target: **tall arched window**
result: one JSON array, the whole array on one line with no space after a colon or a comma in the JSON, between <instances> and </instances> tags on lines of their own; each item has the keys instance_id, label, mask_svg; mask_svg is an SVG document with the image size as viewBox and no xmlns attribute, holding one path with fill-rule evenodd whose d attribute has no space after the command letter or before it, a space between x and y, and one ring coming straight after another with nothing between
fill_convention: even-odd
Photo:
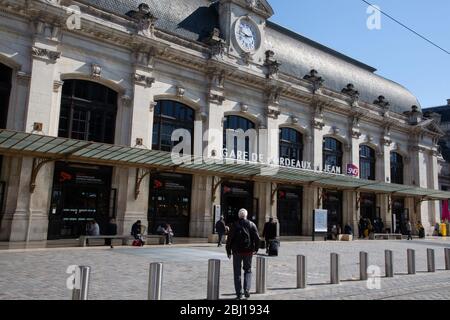
<instances>
[{"instance_id":1,"label":"tall arched window","mask_svg":"<svg viewBox=\"0 0 450 320\"><path fill-rule=\"evenodd\" d=\"M11 85L12 69L6 66L7 65L0 64L0 128L2 129L6 128L7 123L7 119L9 104Z\"/></svg>"},{"instance_id":2,"label":"tall arched window","mask_svg":"<svg viewBox=\"0 0 450 320\"><path fill-rule=\"evenodd\" d=\"M323 143L323 165L324 169L327 166L342 167L342 156L343 158L342 144L341 142L335 139L330 137L325 137Z\"/></svg>"},{"instance_id":3,"label":"tall arched window","mask_svg":"<svg viewBox=\"0 0 450 320\"><path fill-rule=\"evenodd\" d=\"M245 133L251 129L255 129L255 124L251 121L245 118L238 116L231 115L225 117L224 125L223 140L223 149L227 151L229 158L232 151L234 151L235 158L239 159L238 154L238 141L237 143L238 138L234 137L233 145L231 150L227 150L231 148L227 144L227 129L237 130L242 129ZM250 153L250 137L246 135L245 140L245 152ZM245 156L245 160L249 160L250 155ZM244 159L244 157L241 158Z\"/></svg>"},{"instance_id":4,"label":"tall arched window","mask_svg":"<svg viewBox=\"0 0 450 320\"><path fill-rule=\"evenodd\" d=\"M114 144L115 127L117 110L117 93L114 91L100 84L93 82L81 80L66 80L63 85L58 136L68 138Z\"/></svg>"},{"instance_id":5,"label":"tall arched window","mask_svg":"<svg viewBox=\"0 0 450 320\"><path fill-rule=\"evenodd\" d=\"M153 137L152 140L153 147L151 149L171 152L173 147L182 140L172 142L172 133L178 129L185 129L190 132L192 142L194 137L194 125L195 111L191 108L179 102L168 100L162 100L157 102L154 112Z\"/></svg>"},{"instance_id":6,"label":"tall arched window","mask_svg":"<svg viewBox=\"0 0 450 320\"><path fill-rule=\"evenodd\" d=\"M280 131L280 144L279 148L280 158L299 161L303 161L303 137L301 133L296 130L289 128L282 128Z\"/></svg>"},{"instance_id":7,"label":"tall arched window","mask_svg":"<svg viewBox=\"0 0 450 320\"><path fill-rule=\"evenodd\" d=\"M371 148L365 145L361 145L363 146L360 146L360 178L362 179L371 180L375 180L375 166L376 160L375 155L375 151Z\"/></svg>"},{"instance_id":8,"label":"tall arched window","mask_svg":"<svg viewBox=\"0 0 450 320\"><path fill-rule=\"evenodd\" d=\"M391 152L390 156L391 176L391 182L397 184L403 184L404 182L404 174L403 172L404 168L403 161L403 157L399 154L395 152Z\"/></svg>"}]
</instances>

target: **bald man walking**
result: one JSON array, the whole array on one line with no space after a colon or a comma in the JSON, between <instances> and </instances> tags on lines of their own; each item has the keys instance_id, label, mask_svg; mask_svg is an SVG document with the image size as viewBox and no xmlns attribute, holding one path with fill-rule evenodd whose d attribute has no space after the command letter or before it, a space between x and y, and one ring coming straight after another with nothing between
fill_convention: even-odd
<instances>
[{"instance_id":1,"label":"bald man walking","mask_svg":"<svg viewBox=\"0 0 450 320\"><path fill-rule=\"evenodd\" d=\"M239 220L232 225L226 244L226 249L229 260L233 255L233 261L234 281L237 300L242 299L242 277L241 268L243 268L244 274L244 294L246 298L250 297L251 282L252 276L251 270L252 264L252 257L258 253L260 239L258 230L255 224L247 219L248 213L246 209L241 209L239 212Z\"/></svg>"}]
</instances>

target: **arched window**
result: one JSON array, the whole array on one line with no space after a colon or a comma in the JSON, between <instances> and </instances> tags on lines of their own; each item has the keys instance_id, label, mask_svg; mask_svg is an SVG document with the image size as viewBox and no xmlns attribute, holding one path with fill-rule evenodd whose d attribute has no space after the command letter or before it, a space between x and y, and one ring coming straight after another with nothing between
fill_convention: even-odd
<instances>
[{"instance_id":1,"label":"arched window","mask_svg":"<svg viewBox=\"0 0 450 320\"><path fill-rule=\"evenodd\" d=\"M172 142L172 133L178 129L185 129L191 133L191 141L193 143L194 131L194 125L195 111L191 108L179 102L168 100L161 100L158 101L154 111L153 135L152 142L152 149L171 152L173 147L183 140ZM191 148L193 145L191 142Z\"/></svg>"},{"instance_id":2,"label":"arched window","mask_svg":"<svg viewBox=\"0 0 450 320\"><path fill-rule=\"evenodd\" d=\"M234 150L234 157L231 158L250 160L250 155L239 157L238 154L238 137L236 136L234 137L233 146L227 146L227 130L231 129L232 130L237 130L242 129L244 133L249 133L248 130L255 129L255 124L251 121L245 118L238 116L231 115L225 117L224 125L223 140L223 149L227 151L228 157L229 159L231 154ZM250 153L250 135L245 135L245 152Z\"/></svg>"},{"instance_id":3,"label":"arched window","mask_svg":"<svg viewBox=\"0 0 450 320\"><path fill-rule=\"evenodd\" d=\"M303 137L301 133L296 130L289 128L282 128L280 131L280 144L279 148L280 158L299 161L303 161Z\"/></svg>"},{"instance_id":4,"label":"arched window","mask_svg":"<svg viewBox=\"0 0 450 320\"><path fill-rule=\"evenodd\" d=\"M375 150L365 145L361 145L363 146L360 146L360 178L362 179L371 180L375 180L375 165L376 161L375 154Z\"/></svg>"},{"instance_id":5,"label":"arched window","mask_svg":"<svg viewBox=\"0 0 450 320\"><path fill-rule=\"evenodd\" d=\"M6 128L10 94L11 89L11 85L12 69L6 66L7 65L0 64L0 128L2 129Z\"/></svg>"},{"instance_id":6,"label":"arched window","mask_svg":"<svg viewBox=\"0 0 450 320\"><path fill-rule=\"evenodd\" d=\"M342 158L343 154L342 147L342 143L334 138L326 137L323 142L323 165L324 169L327 166L332 166L341 168L342 166Z\"/></svg>"},{"instance_id":7,"label":"arched window","mask_svg":"<svg viewBox=\"0 0 450 320\"><path fill-rule=\"evenodd\" d=\"M68 138L114 144L115 129L117 109L117 93L114 91L100 84L93 82L81 80L66 80L63 85L58 136Z\"/></svg>"},{"instance_id":8,"label":"arched window","mask_svg":"<svg viewBox=\"0 0 450 320\"><path fill-rule=\"evenodd\" d=\"M399 154L395 152L391 152L390 156L391 176L391 182L397 184L403 184L404 182L404 175L403 171L404 167L403 162L403 157Z\"/></svg>"}]
</instances>

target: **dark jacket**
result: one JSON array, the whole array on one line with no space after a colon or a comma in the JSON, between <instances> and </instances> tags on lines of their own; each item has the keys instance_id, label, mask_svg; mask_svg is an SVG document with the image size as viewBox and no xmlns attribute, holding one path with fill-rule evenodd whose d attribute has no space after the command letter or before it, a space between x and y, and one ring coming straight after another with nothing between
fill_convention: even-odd
<instances>
[{"instance_id":1,"label":"dark jacket","mask_svg":"<svg viewBox=\"0 0 450 320\"><path fill-rule=\"evenodd\" d=\"M239 254L250 255L258 251L260 244L260 239L257 227L254 223L248 220L241 219L232 225L229 233L226 245L226 250L228 255L235 254ZM245 228L249 231L251 244L251 249L249 250L244 248L240 248L237 239L236 234L236 230L239 228Z\"/></svg>"},{"instance_id":2,"label":"dark jacket","mask_svg":"<svg viewBox=\"0 0 450 320\"><path fill-rule=\"evenodd\" d=\"M277 235L277 226L276 222L267 222L264 226L263 233L263 237L267 240L269 240L276 239Z\"/></svg>"},{"instance_id":3,"label":"dark jacket","mask_svg":"<svg viewBox=\"0 0 450 320\"><path fill-rule=\"evenodd\" d=\"M117 224L113 223L108 223L107 227L106 228L106 235L117 235Z\"/></svg>"},{"instance_id":4,"label":"dark jacket","mask_svg":"<svg viewBox=\"0 0 450 320\"><path fill-rule=\"evenodd\" d=\"M141 227L138 223L134 223L132 226L131 233L134 237L137 237L137 235L141 234Z\"/></svg>"},{"instance_id":5,"label":"dark jacket","mask_svg":"<svg viewBox=\"0 0 450 320\"><path fill-rule=\"evenodd\" d=\"M217 221L217 222L215 226L216 230L217 233L221 234L225 234L226 229L225 228L225 222L221 220Z\"/></svg>"}]
</instances>

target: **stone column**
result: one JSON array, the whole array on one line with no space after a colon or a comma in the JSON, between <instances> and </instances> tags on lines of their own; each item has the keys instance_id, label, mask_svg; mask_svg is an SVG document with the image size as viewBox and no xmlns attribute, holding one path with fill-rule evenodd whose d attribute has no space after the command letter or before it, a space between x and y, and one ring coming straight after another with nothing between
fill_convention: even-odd
<instances>
[{"instance_id":1,"label":"stone column","mask_svg":"<svg viewBox=\"0 0 450 320\"><path fill-rule=\"evenodd\" d=\"M61 55L57 50L60 33L60 27L40 21L35 21L32 25L35 32L31 49L32 60L31 67L31 77L29 88L28 102L24 119L24 131L53 136L57 136L58 127L54 124L58 122L59 110L59 101L54 97L59 94L55 87L55 75L57 67L57 62ZM18 180L14 185L20 195L14 205L9 206L7 215L10 220L9 241L24 241L47 240L49 201L50 203L54 164L50 163L43 166L36 177L36 187L31 190L30 185L33 162L33 158L22 158L21 167L13 173Z\"/></svg>"},{"instance_id":2,"label":"stone column","mask_svg":"<svg viewBox=\"0 0 450 320\"><path fill-rule=\"evenodd\" d=\"M131 77L134 84L133 97L131 98L126 95L122 97L122 106L131 110L131 122L129 124L130 140L126 143L134 148L152 149L153 110L155 105L152 88L155 81L153 77L153 57L150 52L136 51L134 54L135 62L134 71ZM132 224L141 219L143 225L147 226L149 231L151 226L148 225L149 183L149 174L144 170L138 170L134 168L122 168L117 170L119 182L119 201L117 217L119 229L121 233L126 234L130 232ZM138 186L138 195L136 188L136 179L142 180Z\"/></svg>"},{"instance_id":3,"label":"stone column","mask_svg":"<svg viewBox=\"0 0 450 320\"><path fill-rule=\"evenodd\" d=\"M376 173L378 181L389 183L391 182L390 156L392 149L392 142L389 135L385 133L380 142L380 157L377 158ZM380 215L383 220L385 228L391 228L392 222L392 208L390 202L391 200L389 195L381 194L377 196L377 206L380 207ZM390 230L393 232L396 230Z\"/></svg>"}]
</instances>

